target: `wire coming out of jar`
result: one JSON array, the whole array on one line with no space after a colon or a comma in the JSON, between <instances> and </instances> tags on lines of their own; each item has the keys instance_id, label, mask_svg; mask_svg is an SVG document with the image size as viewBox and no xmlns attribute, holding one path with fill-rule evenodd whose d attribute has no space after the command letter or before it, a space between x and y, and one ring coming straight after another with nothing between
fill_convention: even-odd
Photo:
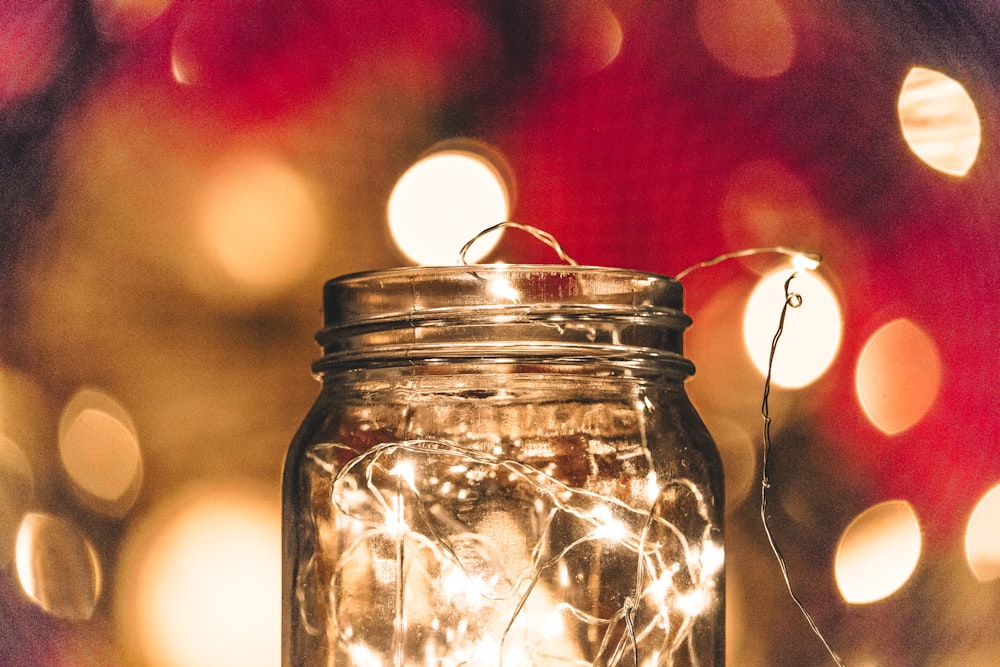
<instances>
[{"instance_id":1,"label":"wire coming out of jar","mask_svg":"<svg viewBox=\"0 0 1000 667\"><path fill-rule=\"evenodd\" d=\"M392 637L361 643L355 630L366 609L345 599L336 604L338 642L355 663L404 665L414 648L406 635L438 633L440 642L421 641L421 659L436 665L568 665L673 664L672 656L690 641L692 624L710 602L715 572L722 566L722 548L709 538L714 528L702 492L689 480L675 479L661 485L651 472L646 494L651 505L644 510L604 495L565 484L533 466L439 439L382 443L362 453L335 442L310 457L333 477L332 500L342 541L331 575L340 578L365 559L384 557L372 567L393 597ZM506 526L496 528L497 540L463 521L463 508L477 500L468 494L486 480L510 487L504 492L522 498L535 520L525 562L509 557L515 550L505 547L506 540L530 538L512 535ZM551 587L577 586L584 601L588 582L575 573L575 560L584 557L634 569L634 587L599 614L573 603L564 591L549 593ZM700 540L692 540L659 513L680 497L696 506L704 527ZM586 635L596 650L586 655L566 637Z\"/></svg>"}]
</instances>

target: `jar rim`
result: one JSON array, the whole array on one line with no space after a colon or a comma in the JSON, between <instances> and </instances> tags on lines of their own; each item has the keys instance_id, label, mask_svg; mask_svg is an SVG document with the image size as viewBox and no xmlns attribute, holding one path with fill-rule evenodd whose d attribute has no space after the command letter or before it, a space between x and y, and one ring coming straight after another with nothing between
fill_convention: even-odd
<instances>
[{"instance_id":1,"label":"jar rim","mask_svg":"<svg viewBox=\"0 0 1000 667\"><path fill-rule=\"evenodd\" d=\"M658 311L683 315L683 289L678 279L655 273L610 267L555 264L473 264L469 265L403 267L351 273L331 279L324 286L324 328L337 328L432 311L452 311L456 309L487 308L497 310L555 306L607 310Z\"/></svg>"}]
</instances>

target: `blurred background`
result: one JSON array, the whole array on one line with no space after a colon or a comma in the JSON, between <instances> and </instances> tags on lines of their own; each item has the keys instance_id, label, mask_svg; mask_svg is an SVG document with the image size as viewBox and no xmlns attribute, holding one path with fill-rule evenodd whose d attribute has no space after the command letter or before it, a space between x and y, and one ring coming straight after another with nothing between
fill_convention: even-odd
<instances>
[{"instance_id":1,"label":"blurred background","mask_svg":"<svg viewBox=\"0 0 1000 667\"><path fill-rule=\"evenodd\" d=\"M578 262L676 274L700 261L745 248L785 246L823 253L822 265L792 282L805 303L789 313L774 373L770 514L795 590L847 665L1000 665L1000 417L997 413L1000 240L1000 6L995 1L601 0L37 0L0 3L0 666L271 667L280 661L280 469L287 444L319 389L310 372L323 281L347 272L404 265L454 263L462 243L492 223L509 218L546 229ZM832 665L789 597L759 521L762 374L792 266L784 255L760 254L693 271L683 279L692 326L685 349L698 368L688 391L718 442L726 464L729 665ZM524 233L508 230L476 244L469 260L554 263L554 253Z\"/></svg>"}]
</instances>

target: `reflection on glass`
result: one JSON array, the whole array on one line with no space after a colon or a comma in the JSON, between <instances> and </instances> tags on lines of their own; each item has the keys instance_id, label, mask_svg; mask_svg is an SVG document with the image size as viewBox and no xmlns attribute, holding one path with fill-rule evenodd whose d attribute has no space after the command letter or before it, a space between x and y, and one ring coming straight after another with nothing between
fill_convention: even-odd
<instances>
[{"instance_id":1,"label":"reflection on glass","mask_svg":"<svg viewBox=\"0 0 1000 667\"><path fill-rule=\"evenodd\" d=\"M791 283L790 290L802 296L802 304L797 308L789 308L784 324L784 329L774 358L772 381L775 385L791 388L803 387L815 381L826 371L835 357L841 342L843 322L839 302L827 282L813 272L800 271ZM773 272L762 278L752 292L745 310L743 328L744 340L753 363L762 374L766 375L772 343L785 299L784 285L792 272L786 269Z\"/></svg>"},{"instance_id":2,"label":"reflection on glass","mask_svg":"<svg viewBox=\"0 0 1000 667\"><path fill-rule=\"evenodd\" d=\"M858 604L875 602L893 594L907 582L917 566L922 548L921 530L914 508L905 500L890 500L871 507L860 514L850 523L841 536L835 556L835 578L843 598L848 602Z\"/></svg>"},{"instance_id":3,"label":"reflection on glass","mask_svg":"<svg viewBox=\"0 0 1000 667\"><path fill-rule=\"evenodd\" d=\"M428 265L453 265L462 246L481 231L507 219L509 206L508 187L498 169L484 155L462 150L445 150L436 152L414 164L399 180L391 193L388 206L388 220L392 237L402 252L418 263ZM499 240L500 234L491 234L474 243L465 257L471 263L485 256Z\"/></svg>"},{"instance_id":4,"label":"reflection on glass","mask_svg":"<svg viewBox=\"0 0 1000 667\"><path fill-rule=\"evenodd\" d=\"M924 162L938 171L955 176L965 176L976 161L982 138L981 122L975 104L962 84L940 72L922 67L913 67L904 79L898 101L898 114L904 138L912 151Z\"/></svg>"},{"instance_id":5,"label":"reflection on glass","mask_svg":"<svg viewBox=\"0 0 1000 667\"><path fill-rule=\"evenodd\" d=\"M856 391L865 413L874 425L887 434L894 435L909 429L921 420L935 403L940 385L942 370L940 357L934 342L921 328L908 319L897 319L883 326L870 337L860 355L856 370Z\"/></svg>"},{"instance_id":6,"label":"reflection on glass","mask_svg":"<svg viewBox=\"0 0 1000 667\"><path fill-rule=\"evenodd\" d=\"M1000 578L1000 485L996 485L980 499L973 511L968 523L965 536L965 548L967 561L975 577L980 581L990 581Z\"/></svg>"},{"instance_id":7,"label":"reflection on glass","mask_svg":"<svg viewBox=\"0 0 1000 667\"><path fill-rule=\"evenodd\" d=\"M166 505L143 523L129 539L119 573L120 619L144 663L150 667L272 667L279 663L280 623L280 521L277 498L273 503L258 494L245 490L223 488L199 491Z\"/></svg>"},{"instance_id":8,"label":"reflection on glass","mask_svg":"<svg viewBox=\"0 0 1000 667\"><path fill-rule=\"evenodd\" d=\"M60 422L59 437L60 459L68 476L75 486L82 501L92 509L115 516L122 516L135 501L141 486L143 474L142 460L136 430L125 408L107 394L93 389L85 389L78 392L65 406Z\"/></svg>"},{"instance_id":9,"label":"reflection on glass","mask_svg":"<svg viewBox=\"0 0 1000 667\"><path fill-rule=\"evenodd\" d=\"M15 553L15 563L18 580L27 597L45 611L57 617L69 620L87 620L93 615L101 590L102 580L101 569L97 553L90 541L74 524L65 519L42 513L29 513L23 518L18 532Z\"/></svg>"}]
</instances>

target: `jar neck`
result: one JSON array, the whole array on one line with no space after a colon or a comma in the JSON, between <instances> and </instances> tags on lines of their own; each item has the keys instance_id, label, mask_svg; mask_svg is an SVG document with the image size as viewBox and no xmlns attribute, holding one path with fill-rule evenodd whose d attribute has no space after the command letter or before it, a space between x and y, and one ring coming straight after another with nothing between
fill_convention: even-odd
<instances>
[{"instance_id":1,"label":"jar neck","mask_svg":"<svg viewBox=\"0 0 1000 667\"><path fill-rule=\"evenodd\" d=\"M597 364L614 371L692 373L694 368L683 356L683 332L691 321L682 311L682 289L676 280L663 276L595 267L492 265L394 270L347 276L327 282L324 293L325 326L316 337L324 352L313 368L322 375L340 368L422 366L449 364L494 364L548 368Z\"/></svg>"}]
</instances>

